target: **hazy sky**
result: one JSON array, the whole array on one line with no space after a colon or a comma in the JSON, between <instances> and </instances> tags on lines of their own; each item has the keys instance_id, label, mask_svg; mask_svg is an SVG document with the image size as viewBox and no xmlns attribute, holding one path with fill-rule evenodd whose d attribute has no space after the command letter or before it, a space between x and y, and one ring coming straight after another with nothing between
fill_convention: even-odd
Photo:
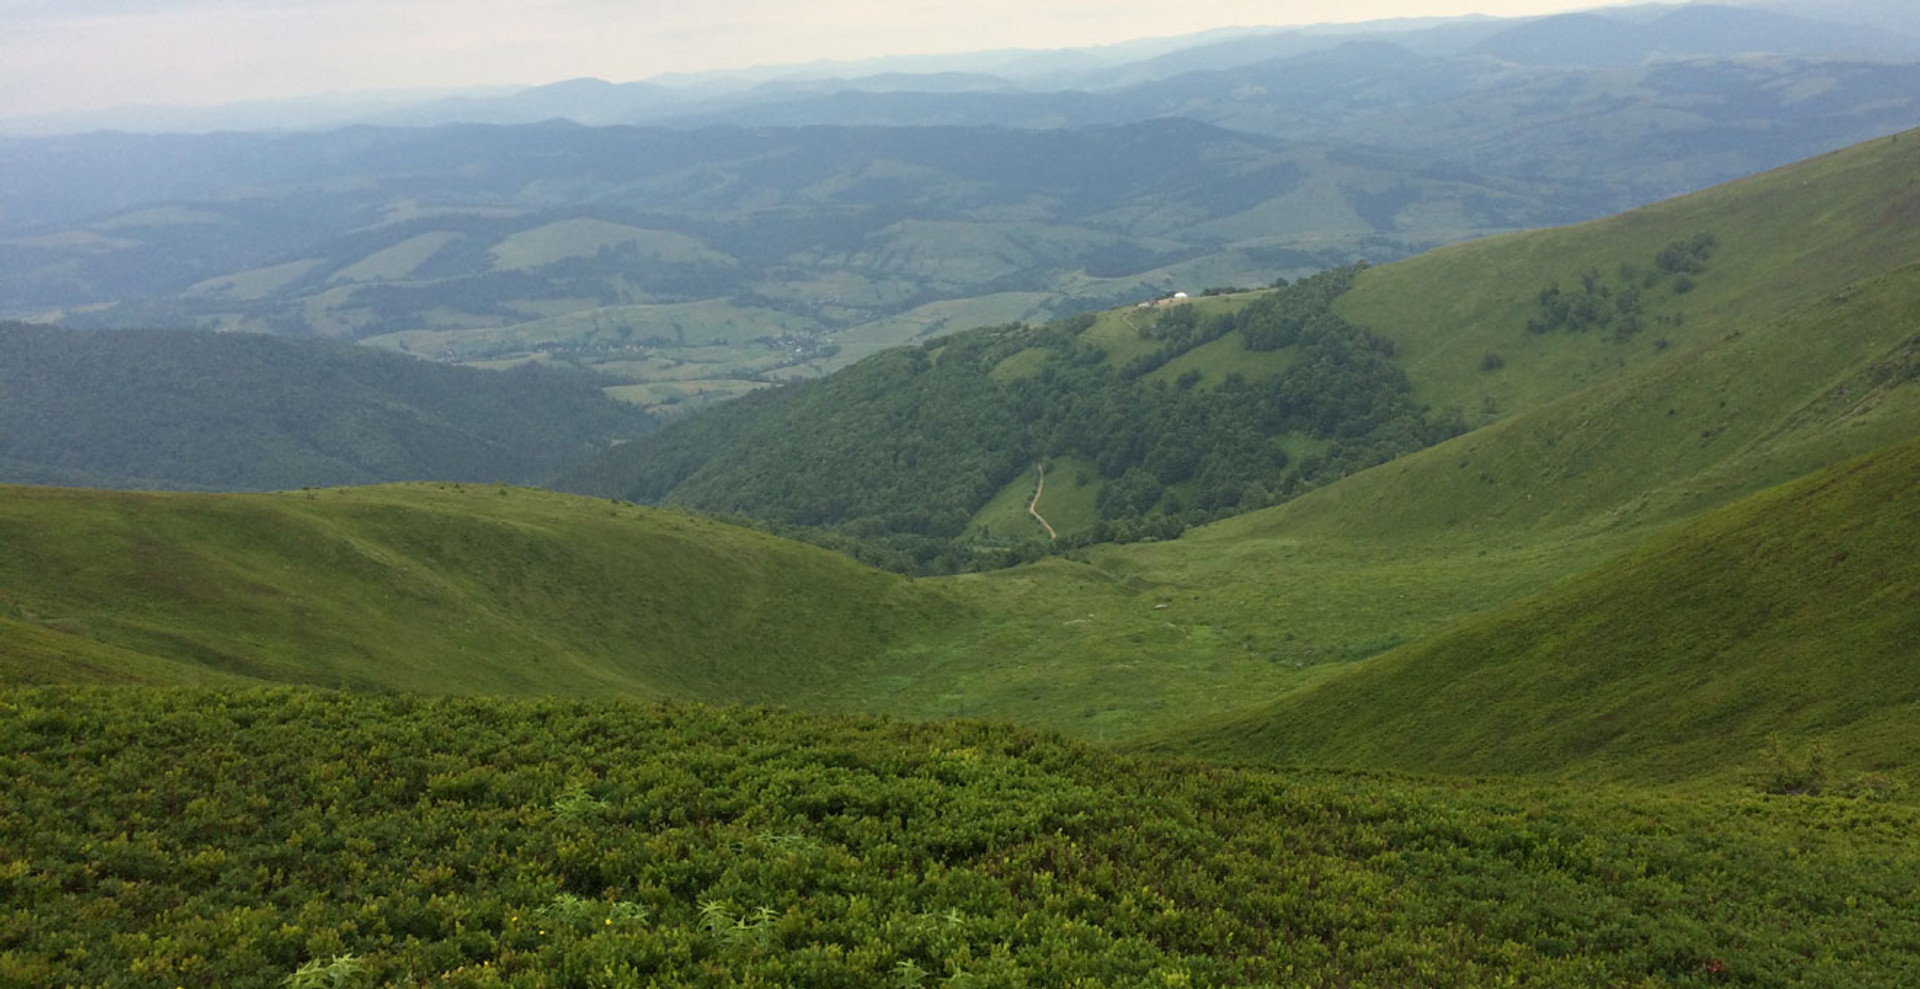
<instances>
[{"instance_id":1,"label":"hazy sky","mask_svg":"<svg viewBox=\"0 0 1920 989\"><path fill-rule=\"evenodd\" d=\"M624 82L664 73L894 54L944 53L997 48L1058 48L1180 34L1229 25L1283 25L1475 13L1510 16L1597 6L1595 0L876 0L227 0L0 0L0 116L152 103L205 104L330 92L552 82L586 75Z\"/></svg>"}]
</instances>

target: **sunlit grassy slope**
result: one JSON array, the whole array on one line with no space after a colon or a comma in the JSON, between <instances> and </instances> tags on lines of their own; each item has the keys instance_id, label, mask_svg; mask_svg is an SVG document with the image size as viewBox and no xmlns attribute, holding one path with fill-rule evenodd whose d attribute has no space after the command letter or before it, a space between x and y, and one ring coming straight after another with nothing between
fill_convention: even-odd
<instances>
[{"instance_id":1,"label":"sunlit grassy slope","mask_svg":"<svg viewBox=\"0 0 1920 989\"><path fill-rule=\"evenodd\" d=\"M1866 770L1913 769L1920 757L1920 558L1920 442L1910 442L1712 511L1630 554L1538 595L1490 611L1271 706L1194 731L1167 747L1228 758L1358 765L1460 773L1562 771L1664 780L1752 766L1771 735L1784 735L1794 747L1824 745L1837 765Z\"/></svg>"},{"instance_id":2,"label":"sunlit grassy slope","mask_svg":"<svg viewBox=\"0 0 1920 989\"><path fill-rule=\"evenodd\" d=\"M1497 415L1512 414L1664 358L1661 339L1676 349L1711 342L1842 291L1852 284L1920 261L1920 131L1885 138L1602 220L1561 228L1510 235L1443 248L1368 272L1339 304L1344 316L1394 338L1419 398L1438 407L1454 405L1476 416L1491 399ZM1663 244L1710 232L1718 241L1707 270L1685 296L1649 300L1649 312L1680 313L1683 323L1653 327L1620 345L1607 332L1530 334L1524 329L1540 290L1553 283L1575 289L1584 270L1612 277L1623 262L1645 271ZM1494 372L1481 370L1487 353L1500 354L1505 366Z\"/></svg>"},{"instance_id":3,"label":"sunlit grassy slope","mask_svg":"<svg viewBox=\"0 0 1920 989\"><path fill-rule=\"evenodd\" d=\"M811 547L680 515L531 490L496 486L410 485L246 496L158 495L9 487L0 493L0 678L9 681L288 682L347 688L436 692L704 698L711 701L799 701L821 684L882 661L898 638L941 626L962 614L950 596Z\"/></svg>"}]
</instances>

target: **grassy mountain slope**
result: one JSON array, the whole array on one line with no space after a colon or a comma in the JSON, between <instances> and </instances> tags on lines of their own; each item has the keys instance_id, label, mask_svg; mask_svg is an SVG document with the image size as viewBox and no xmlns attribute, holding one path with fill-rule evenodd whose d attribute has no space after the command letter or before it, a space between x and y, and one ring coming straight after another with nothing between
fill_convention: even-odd
<instances>
[{"instance_id":1,"label":"grassy mountain slope","mask_svg":"<svg viewBox=\"0 0 1920 989\"><path fill-rule=\"evenodd\" d=\"M446 985L1165 986L1908 986L1920 978L1914 807L1854 800L1790 799L1705 787L1673 795L1615 788L1497 784L1467 787L1373 774L1236 770L1130 759L1021 729L979 724L916 725L701 707L331 695L315 692L65 690L0 691L0 754L12 812L1 817L0 978L13 985Z\"/></svg>"},{"instance_id":2,"label":"grassy mountain slope","mask_svg":"<svg viewBox=\"0 0 1920 989\"><path fill-rule=\"evenodd\" d=\"M1818 235L1852 265L1791 239L1772 254L1747 248L1742 223L1721 223L1683 200L1614 221L1441 251L1452 280L1474 279L1473 252L1525 256L1527 242L1578 245L1580 231L1613 237L1639 223L1663 223L1637 242L1655 247L1704 223L1721 231L1722 247L1689 299L1711 293L1731 308L1747 283L1771 300L1774 312L1698 310L1680 327L1703 338L1587 370L1615 341L1577 334L1530 335L1520 306L1492 332L1465 317L1427 320L1436 335L1457 334L1483 354L1485 331L1539 346L1538 377L1558 347L1600 381L1555 380L1538 386L1539 405L1437 446L1343 479L1283 505L1201 527L1174 541L1088 548L1066 561L967 579L1003 596L1002 611L1032 642L1004 634L988 647L990 677L959 659L977 646L954 650L950 663L974 679L929 662L929 676L894 695L918 714L1007 710L1069 730L1112 739L1169 723L1155 705L1199 703L1216 712L1336 677L1351 661L1422 640L1466 616L1527 596L1611 560L1682 519L1920 433L1920 387L1915 387L1920 280L1910 231L1871 202ZM1817 173L1864 163L1839 187L1802 186L1791 170L1738 186L1764 194L1773 209L1814 217L1822 211L1792 193L1830 197L1861 184L1870 190L1908 181L1907 159L1882 142L1808 164ZM1448 288L1443 304L1473 296L1472 287L1395 274L1430 262L1425 258L1368 271L1343 302L1351 313L1409 284ZM1434 349L1405 334L1417 394L1436 390ZM1746 275L1740 253L1805 258L1811 286L1762 264ZM1510 260L1490 280L1540 280L1543 274ZM1717 189L1707 194L1757 220L1771 215ZM1528 365L1516 356L1501 374L1524 375ZM1622 251L1594 249L1591 262Z\"/></svg>"},{"instance_id":3,"label":"grassy mountain slope","mask_svg":"<svg viewBox=\"0 0 1920 989\"><path fill-rule=\"evenodd\" d=\"M1417 398L1439 404L1499 381L1509 414L1462 437L1344 479L1280 507L1208 526L1175 543L1096 553L1093 561L1122 572L1178 574L1183 580L1223 586L1237 575L1269 569L1281 550L1311 560L1361 557L1412 562L1469 553L1558 555L1592 536L1629 541L1645 530L1915 435L1920 389L1910 387L1920 298L1920 234L1898 220L1902 199L1874 194L1908 190L1920 142L1880 142L1807 163L1807 180L1791 169L1599 223L1462 246L1366 272L1339 305L1349 316L1396 338ZM1529 308L1501 285L1538 285L1551 270L1578 270L1704 227L1718 228L1722 245L1685 305L1690 306L1667 348L1601 333L1528 334L1523 325ZM1840 219L1795 239L1761 221L1783 212L1813 227L1827 204ZM1481 370L1482 355L1499 343L1524 345L1497 371ZM1817 188L1813 179L1836 172L1847 180ZM1415 316L1424 299L1434 312Z\"/></svg>"},{"instance_id":4,"label":"grassy mountain slope","mask_svg":"<svg viewBox=\"0 0 1920 989\"><path fill-rule=\"evenodd\" d=\"M826 682L883 662L892 643L960 616L950 596L857 565L834 554L715 523L627 506L502 486L414 485L259 495L155 495L26 488L0 488L0 642L0 675L9 681L95 680L169 683L248 680L377 690L698 698L711 701L798 701Z\"/></svg>"},{"instance_id":5,"label":"grassy mountain slope","mask_svg":"<svg viewBox=\"0 0 1920 989\"><path fill-rule=\"evenodd\" d=\"M1920 442L1910 442L1707 513L1631 554L1536 596L1501 607L1262 709L1193 733L1176 747L1217 756L1460 772L1572 772L1670 779L1752 766L1768 737L1778 732L1799 747L1818 740L1841 767L1911 771L1920 760L1920 739L1911 731L1920 703L1915 646L1920 637L1920 567L1910 549L1920 532Z\"/></svg>"},{"instance_id":6,"label":"grassy mountain slope","mask_svg":"<svg viewBox=\"0 0 1920 989\"><path fill-rule=\"evenodd\" d=\"M485 374L328 342L238 334L84 331L0 322L0 481L97 486L242 490L425 479L530 483L547 480L613 442L644 433L653 425L648 417L605 397L593 377L533 367L507 374Z\"/></svg>"},{"instance_id":7,"label":"grassy mountain slope","mask_svg":"<svg viewBox=\"0 0 1920 989\"><path fill-rule=\"evenodd\" d=\"M1675 349L1649 365L1358 478L1254 529L1291 528L1363 538L1531 538L1525 534L1565 528L1588 532L1670 521L1914 435L1920 395L1905 372L1915 361L1915 308L1920 305L1920 264L1821 296L1686 351Z\"/></svg>"},{"instance_id":8,"label":"grassy mountain slope","mask_svg":"<svg viewBox=\"0 0 1920 989\"><path fill-rule=\"evenodd\" d=\"M938 582L872 585L935 595L931 612L912 604L870 635L842 604L866 606L858 592L819 598L813 621L852 630L776 690L759 686L689 627L660 638L663 647L719 664L712 678L663 685L668 657L625 679L588 662L587 672L478 669L477 689L624 690L726 699L775 697L794 704L925 717L994 715L1110 740L1168 731L1201 712L1225 712L1339 678L1358 660L1425 639L1464 617L1513 602L1609 561L1681 519L1880 446L1914 437L1920 418L1912 314L1920 308L1914 268L1896 268L1911 231L1861 211L1820 236L1856 252L1857 266L1834 265L1801 296L1778 286L1779 270L1756 263L1744 225L1701 212L1663 221L1682 201L1587 229L1595 237L1657 222L1629 251L1592 249L1590 258L1647 252L1707 225L1721 244L1680 304L1740 297L1742 283L1775 298L1777 312L1729 325L1714 309L1688 310L1667 347L1531 393L1539 403L1462 437L1310 491L1285 505L1203 527L1178 540L1088 548L1038 565ZM795 413L779 403L815 402L807 415L892 445L875 462L883 473L911 456L952 456L980 438L965 416L935 417L967 434L948 444L915 433L915 417L938 411L906 402L870 422L854 415L859 381L882 386L960 366L959 350L916 348L873 364L898 375L841 380L747 399L684 422L682 433L720 432L775 408L764 446L779 446ZM310 682L395 686L400 666L370 670L348 634L324 641L279 610L258 619L229 613L215 622L224 655L268 654L287 668L268 674ZM575 592L483 627L489 655L533 655L554 643L589 657L615 657L633 638ZM1159 348L1132 309L1074 323L1085 367L1125 365ZM548 549L526 548L528 581L592 588L601 550L556 530ZM399 628L396 612L375 610L376 655L395 658L411 647L441 663L465 620ZM1191 349L1147 378L1178 367L1197 376L1181 394L1217 394L1240 355L1220 346L1233 334ZM1598 332L1529 334L1522 305L1497 332L1538 346L1541 370L1556 351L1580 357L1620 345ZM995 523L954 512L951 522L1032 536L1022 512L1033 461L1012 459ZM13 635L42 642L72 608L33 605L25 595L53 596L64 581L38 581L24 568L3 584L45 621ZM1850 182L1877 183L1908 165L1886 142L1808 165L1817 172L1865 160ZM988 380L1014 393L1054 360L1040 348L1020 347L992 362ZM1792 194L1836 196L1785 171L1744 187L1771 196L1777 209L1816 213ZM489 573L488 566L460 543L411 555L420 569ZM99 640L154 656L195 661L189 650L148 637ZM1242 296L1194 302L1197 322L1250 310L1256 299ZM627 507L558 499L555 517L588 519ZM328 614L344 629L354 613L344 571ZM1402 285L1392 267L1365 272L1355 293ZM1047 495L1089 501L1085 487L1054 474ZM929 501L878 488L901 511L926 510ZM686 477L703 463L703 439L669 475ZM1556 277L1546 268L1513 270L1528 284ZM1578 231L1531 235L1548 244L1578 241ZM383 498L453 497L416 487ZM125 553L108 545L92 556L119 560ZM314 492L319 503L362 495ZM1506 368L1494 373L1528 373L1517 356ZM1485 246L1507 252L1525 238ZM300 504L298 494L260 504ZM1437 387L1431 373L1413 391Z\"/></svg>"},{"instance_id":9,"label":"grassy mountain slope","mask_svg":"<svg viewBox=\"0 0 1920 989\"><path fill-rule=\"evenodd\" d=\"M606 501L503 486L413 485L252 495L160 495L0 487L0 535L10 550L0 562L0 683L309 684L353 690L685 698L930 717L991 714L1110 740L1179 724L1196 712L1293 689L1328 669L1275 663L1184 613L1156 612L1141 588L1062 560L982 580L913 581L865 568L837 554L732 526Z\"/></svg>"},{"instance_id":10,"label":"grassy mountain slope","mask_svg":"<svg viewBox=\"0 0 1920 989\"><path fill-rule=\"evenodd\" d=\"M1861 281L1920 261L1920 131L1875 141L1591 223L1500 237L1444 248L1368 271L1338 305L1343 316L1395 340L1419 401L1506 416L1667 356L1659 341L1682 348L1744 331ZM1590 269L1612 281L1623 263L1646 271L1664 244L1712 233L1718 244L1691 292L1675 297L1669 283L1654 304L1680 321L1661 322L1621 342L1609 332L1531 334L1524 330L1541 291L1556 283L1571 290ZM1500 355L1504 366L1492 371L1483 368L1488 354Z\"/></svg>"}]
</instances>

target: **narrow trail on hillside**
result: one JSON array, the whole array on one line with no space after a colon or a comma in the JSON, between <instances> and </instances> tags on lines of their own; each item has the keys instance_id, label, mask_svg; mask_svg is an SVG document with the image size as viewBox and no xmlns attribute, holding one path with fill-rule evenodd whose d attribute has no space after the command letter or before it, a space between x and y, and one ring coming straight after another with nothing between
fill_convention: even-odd
<instances>
[{"instance_id":1,"label":"narrow trail on hillside","mask_svg":"<svg viewBox=\"0 0 1920 989\"><path fill-rule=\"evenodd\" d=\"M1036 463L1036 469L1038 477L1036 489L1027 509L1029 513L1045 530L1052 541L1057 541L1057 533L1044 517L1037 510L1037 505L1044 490L1044 480L1045 474L1044 463Z\"/></svg>"}]
</instances>

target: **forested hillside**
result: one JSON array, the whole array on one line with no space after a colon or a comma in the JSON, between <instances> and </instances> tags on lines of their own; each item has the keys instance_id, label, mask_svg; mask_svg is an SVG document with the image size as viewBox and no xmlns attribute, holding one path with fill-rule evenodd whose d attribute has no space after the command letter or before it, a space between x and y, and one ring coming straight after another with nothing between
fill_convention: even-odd
<instances>
[{"instance_id":1,"label":"forested hillside","mask_svg":"<svg viewBox=\"0 0 1920 989\"><path fill-rule=\"evenodd\" d=\"M250 490L424 479L532 483L547 480L608 446L651 429L649 417L602 394L603 380L564 370L530 367L493 375L328 342L280 339L251 334L132 331L84 331L0 322L0 482L116 487Z\"/></svg>"},{"instance_id":2,"label":"forested hillside","mask_svg":"<svg viewBox=\"0 0 1920 989\"><path fill-rule=\"evenodd\" d=\"M824 381L756 395L624 445L561 483L572 490L731 514L765 523L827 530L821 537L894 569L947 573L1040 552L1039 530L1021 524L1012 532L968 531L969 524L999 490L1052 459L1082 463L1083 484L1096 485L1097 520L1068 535L1067 545L1176 535L1185 526L1283 501L1300 491L1438 441L1465 427L1413 404L1392 343L1344 320L1331 309L1358 269L1331 271L1264 294L1202 304L1182 301L1032 326L982 328L874 356ZM1180 362L1209 344L1208 360Z\"/></svg>"}]
</instances>

